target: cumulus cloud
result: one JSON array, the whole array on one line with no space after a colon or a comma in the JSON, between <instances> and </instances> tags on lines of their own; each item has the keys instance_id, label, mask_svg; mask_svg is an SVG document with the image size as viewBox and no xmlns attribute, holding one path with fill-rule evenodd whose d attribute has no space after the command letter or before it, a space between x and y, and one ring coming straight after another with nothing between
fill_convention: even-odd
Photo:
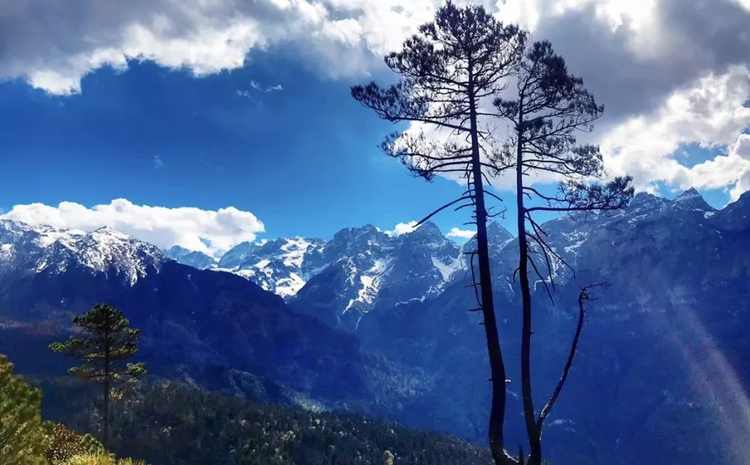
<instances>
[{"instance_id":1,"label":"cumulus cloud","mask_svg":"<svg viewBox=\"0 0 750 465\"><path fill-rule=\"evenodd\" d=\"M737 104L747 90L746 81L750 58L750 0L460 0L457 4L482 4L505 22L515 22L532 31L534 39L549 39L566 59L572 72L581 76L607 112L590 139L616 151L609 155L615 173L630 167L640 188L651 188L656 182L665 182L679 186L696 181L700 170L683 164L674 154L679 145L729 146L738 138L745 111ZM422 23L431 19L441 0L225 0L192 1L142 0L119 2L48 0L19 0L3 4L0 20L0 78L23 80L54 95L80 92L81 77L105 65L124 70L130 60L151 60L167 68L185 69L202 76L244 66L246 57L256 50L283 47L298 55L302 61L329 78L363 78L383 70L382 55L397 48ZM236 92L248 98L251 91L274 92L274 85L258 86ZM719 102L721 95L711 95L711 85L717 84L731 101ZM734 160L715 157L713 167ZM512 181L500 180L500 187L510 187ZM681 107L688 108L686 117L678 115ZM716 113L706 102L721 106ZM629 141L638 147L627 150ZM734 189L739 183L725 185Z\"/></svg>"},{"instance_id":2,"label":"cumulus cloud","mask_svg":"<svg viewBox=\"0 0 750 465\"><path fill-rule=\"evenodd\" d=\"M566 59L571 70L584 78L587 86L607 110L596 131L586 140L601 144L610 175L631 174L640 190L654 190L660 182L676 190L692 186L705 189L728 188L734 197L749 187L747 160L732 146L739 144L743 131L750 126L750 111L747 107L750 91L750 11L745 0L627 0L508 0L509 10L539 38L548 38ZM714 154L706 160L692 166L680 157L681 148L688 145L698 146Z\"/></svg>"},{"instance_id":3,"label":"cumulus cloud","mask_svg":"<svg viewBox=\"0 0 750 465\"><path fill-rule=\"evenodd\" d=\"M462 229L457 227L452 227L446 235L451 238L461 239L466 240L471 239L477 232L473 230Z\"/></svg>"},{"instance_id":4,"label":"cumulus cloud","mask_svg":"<svg viewBox=\"0 0 750 465\"><path fill-rule=\"evenodd\" d=\"M416 228L417 222L415 221L407 221L409 222L404 222L396 224L392 230L385 231L386 234L390 236L398 236L409 233L413 232Z\"/></svg>"},{"instance_id":5,"label":"cumulus cloud","mask_svg":"<svg viewBox=\"0 0 750 465\"><path fill-rule=\"evenodd\" d=\"M264 225L254 214L231 207L214 210L206 210L190 207L173 208L143 205L137 205L125 199L117 199L107 204L96 205L90 208L74 202L62 202L55 206L36 203L14 206L0 217L35 225L47 225L55 227L89 231L106 226L133 237L156 245L164 249L177 245L217 257L224 251L241 242L254 240L257 234L264 232Z\"/></svg>"},{"instance_id":6,"label":"cumulus cloud","mask_svg":"<svg viewBox=\"0 0 750 465\"><path fill-rule=\"evenodd\" d=\"M612 127L601 135L601 143L611 175L629 174L634 176L637 187L643 190L654 190L660 182L676 188L696 187L705 188L737 187L740 179L750 172L750 163L747 158L742 156L747 135L742 134L744 129L750 126L750 109L746 104L750 91L750 73L746 67L733 67L724 74L707 76L696 81L690 87L676 91L668 97L663 104L652 112L632 117ZM707 149L714 149L715 157L693 166L687 166L680 158L678 149L687 144L696 144ZM722 153L721 148L734 145L731 151Z\"/></svg>"},{"instance_id":7,"label":"cumulus cloud","mask_svg":"<svg viewBox=\"0 0 750 465\"><path fill-rule=\"evenodd\" d=\"M492 10L504 21L517 23L531 31L533 39L550 39L557 51L565 57L572 72L583 77L587 86L605 106L606 110L594 133L580 135L581 142L592 142L602 145L610 175L633 175L638 189L654 190L659 183L677 189L693 186L709 189L721 187L731 189L734 197L744 184L746 160L726 150L750 124L748 101L750 97L750 54L750 12L746 7L747 0L697 0L689 2L678 0L504 0L492 4ZM684 146L697 146L714 152L710 159L692 166L678 155ZM492 181L500 190L514 187L514 177L502 175ZM410 130L413 134L423 131L432 139L444 136L419 124L412 124ZM546 173L537 173L529 181L539 184L554 182L556 178ZM499 141L504 137L502 128L489 121Z\"/></svg>"},{"instance_id":8,"label":"cumulus cloud","mask_svg":"<svg viewBox=\"0 0 750 465\"><path fill-rule=\"evenodd\" d=\"M743 192L750 191L750 134L742 134L737 140L735 144L731 147L731 151L727 157L738 163L742 163L741 168L734 172L737 173L738 179L730 193L733 200L738 199Z\"/></svg>"},{"instance_id":9,"label":"cumulus cloud","mask_svg":"<svg viewBox=\"0 0 750 465\"><path fill-rule=\"evenodd\" d=\"M72 3L65 0L20 0L4 3L0 15L0 78L20 78L49 93L62 95L80 92L80 80L88 73L105 65L125 70L128 60L151 60L165 67L191 70L197 77L242 67L249 52L274 46L293 47L310 64L327 76L336 77L367 74L376 63L381 64L381 54L395 47L420 24L432 16L437 0L416 0L408 2L393 0L259 0L250 2L242 0L221 0L176 2L171 0L135 0L127 2L102 2L98 0L83 0Z\"/></svg>"},{"instance_id":10,"label":"cumulus cloud","mask_svg":"<svg viewBox=\"0 0 750 465\"><path fill-rule=\"evenodd\" d=\"M297 53L318 64L321 72L335 77L367 74L382 67L382 55L395 49L422 23L430 20L442 0L260 0L214 0L206 1L134 0L127 2L44 0L19 0L6 3L0 16L0 76L23 79L54 94L80 91L80 77L101 66L126 67L128 59L148 59L170 68L186 68L200 76L243 66L247 53L277 45L295 48ZM574 71L584 76L611 111L630 111L649 102L653 103L680 85L727 66L748 61L746 51L750 45L750 13L744 0L535 0L459 0L457 4L482 4L505 22L516 22L534 32L536 38L549 38L568 59Z\"/></svg>"}]
</instances>

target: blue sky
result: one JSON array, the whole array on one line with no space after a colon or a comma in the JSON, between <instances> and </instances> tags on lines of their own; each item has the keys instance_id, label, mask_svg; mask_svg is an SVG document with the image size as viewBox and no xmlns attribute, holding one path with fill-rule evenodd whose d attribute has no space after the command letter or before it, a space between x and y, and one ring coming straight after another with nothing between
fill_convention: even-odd
<instances>
[{"instance_id":1,"label":"blue sky","mask_svg":"<svg viewBox=\"0 0 750 465\"><path fill-rule=\"evenodd\" d=\"M292 235L329 237L342 227L373 224L384 229L419 218L462 192L458 184L441 178L431 183L412 177L400 163L383 155L377 147L384 135L396 129L353 101L348 92L351 84L392 79L381 62L383 54L394 49L421 23L430 19L440 0L300 0L214 1L209 8L200 3L157 0L96 4L96 8L51 7L43 0L28 0L0 17L0 40L6 45L0 52L0 161L0 209L17 213L13 218L86 229L101 224L112 224L163 245L202 245L201 239L212 238L214 251L258 234L268 238ZM522 25L537 39L549 39L607 110L589 140L602 145L610 175L633 174L637 187L669 197L696 185L714 206L721 207L750 187L750 62L748 58L750 9L744 0L657 0L645 6L623 0L507 0L476 0L499 18ZM435 218L441 229L463 228L468 216L449 211ZM701 59L685 55L685 50L699 50ZM511 230L514 218L500 220Z\"/></svg>"},{"instance_id":2,"label":"blue sky","mask_svg":"<svg viewBox=\"0 0 750 465\"><path fill-rule=\"evenodd\" d=\"M460 193L459 185L442 179L429 183L411 176L398 161L385 156L376 145L394 126L378 119L349 97L349 82L322 78L279 53L259 53L244 68L195 79L190 72L164 69L152 63L132 63L124 73L105 68L85 77L80 95L50 96L19 81L0 84L0 103L6 110L0 120L0 148L4 154L0 163L0 183L6 188L2 208L33 202L52 204L71 200L89 206L122 197L139 204L216 209L230 205L253 212L266 224L267 236L299 235L328 237L343 227L370 223L386 229L426 214L432 207ZM446 214L435 220L446 230L463 222L463 215ZM265 91L280 84L283 90Z\"/></svg>"},{"instance_id":3,"label":"blue sky","mask_svg":"<svg viewBox=\"0 0 750 465\"><path fill-rule=\"evenodd\" d=\"M35 202L52 204L70 200L90 207L124 197L137 204L177 207L190 206L213 210L231 205L254 213L266 224L266 237L298 235L328 238L343 227L373 224L385 229L423 216L461 193L458 183L440 178L428 183L411 175L399 162L384 155L378 146L384 135L397 128L379 119L349 96L350 85L360 81L326 79L283 53L271 51L257 54L242 68L196 79L188 70L169 70L150 62L131 62L125 72L103 67L83 78L81 94L55 97L17 80L0 84L0 103L6 110L0 118L0 148L4 154L0 163L0 183L6 188L2 208ZM446 232L453 227L466 228L467 215L449 210L433 219ZM682 149L694 164L715 152L695 146ZM707 198L719 207L729 199L723 190L707 191ZM512 217L497 219L512 231ZM661 189L663 195L673 195L669 189Z\"/></svg>"}]
</instances>

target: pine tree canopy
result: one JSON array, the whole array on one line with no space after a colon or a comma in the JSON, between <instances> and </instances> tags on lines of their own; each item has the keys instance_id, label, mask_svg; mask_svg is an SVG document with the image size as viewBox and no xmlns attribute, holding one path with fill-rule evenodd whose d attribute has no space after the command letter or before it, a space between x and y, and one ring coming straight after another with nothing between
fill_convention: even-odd
<instances>
[{"instance_id":1,"label":"pine tree canopy","mask_svg":"<svg viewBox=\"0 0 750 465\"><path fill-rule=\"evenodd\" d=\"M145 366L141 363L129 363L125 361L137 353L140 330L131 328L129 321L117 308L107 304L98 304L85 314L74 318L73 323L80 331L80 335L73 337L63 342L57 342L50 345L51 350L69 355L77 359L81 360L81 364L70 369L71 374L81 378L101 383L105 382L108 375L110 381L126 381L133 378L137 378L145 374Z\"/></svg>"}]
</instances>

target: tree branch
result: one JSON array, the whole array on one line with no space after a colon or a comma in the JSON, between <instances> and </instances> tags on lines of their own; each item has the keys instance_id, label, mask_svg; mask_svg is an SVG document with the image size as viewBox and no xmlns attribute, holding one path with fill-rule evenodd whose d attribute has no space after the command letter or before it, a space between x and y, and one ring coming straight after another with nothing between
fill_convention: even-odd
<instances>
[{"instance_id":1,"label":"tree branch","mask_svg":"<svg viewBox=\"0 0 750 465\"><path fill-rule=\"evenodd\" d=\"M583 287L580 292L578 298L579 314L576 328L567 359L563 368L562 374L549 399L542 409L537 420L538 428L541 430L543 423L548 416L558 399L566 381L576 355L585 318L585 304L590 298L589 291L589 287Z\"/></svg>"}]
</instances>

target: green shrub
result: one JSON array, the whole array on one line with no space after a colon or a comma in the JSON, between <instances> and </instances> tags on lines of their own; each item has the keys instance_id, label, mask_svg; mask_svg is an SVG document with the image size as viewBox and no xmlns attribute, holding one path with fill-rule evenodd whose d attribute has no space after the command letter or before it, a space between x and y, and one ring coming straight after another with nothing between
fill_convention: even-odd
<instances>
[{"instance_id":1,"label":"green shrub","mask_svg":"<svg viewBox=\"0 0 750 465\"><path fill-rule=\"evenodd\" d=\"M13 374L13 366L4 355L0 355L0 465L46 465L45 453L47 441L41 417L41 392L27 384L19 377Z\"/></svg>"},{"instance_id":2,"label":"green shrub","mask_svg":"<svg viewBox=\"0 0 750 465\"><path fill-rule=\"evenodd\" d=\"M143 462L130 459L114 459L111 455L103 453L95 453L93 454L89 454L77 455L66 460L62 465L145 465Z\"/></svg>"},{"instance_id":3,"label":"green shrub","mask_svg":"<svg viewBox=\"0 0 750 465\"><path fill-rule=\"evenodd\" d=\"M100 454L104 452L104 448L94 437L89 434L80 434L71 430L59 423L47 422L45 428L48 440L45 456L51 465L61 465L70 459L76 456L88 454Z\"/></svg>"}]
</instances>

